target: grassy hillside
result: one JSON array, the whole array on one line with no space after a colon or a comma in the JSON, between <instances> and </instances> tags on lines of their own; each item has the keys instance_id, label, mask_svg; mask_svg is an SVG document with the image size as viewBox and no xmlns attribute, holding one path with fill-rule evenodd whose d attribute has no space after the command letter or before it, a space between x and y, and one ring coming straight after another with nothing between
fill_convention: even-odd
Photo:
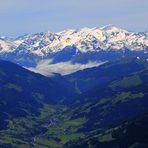
<instances>
[{"instance_id":1,"label":"grassy hillside","mask_svg":"<svg viewBox=\"0 0 148 148\"><path fill-rule=\"evenodd\" d=\"M148 72L147 61L144 59L138 59L134 58L134 59L123 60L102 65L101 67L93 68L78 72L65 77L72 83L68 83L63 77L56 75L56 77L48 78L38 74L33 73L14 64L8 62L0 61L0 120L1 124L0 135L0 147L11 147L24 148L28 147L59 148L63 147L70 148L84 147L92 148L99 147L104 148L109 147L113 148L136 147L148 147L147 142L148 136L145 131L147 131L147 121L148 103L147 99L148 97ZM85 88L81 88L79 84L77 88L82 91L81 92L74 93L76 90L74 81L78 82L83 86L87 85ZM93 78L95 78L95 83L93 83ZM138 132L134 132L136 128ZM73 77L75 80L71 81ZM87 86L90 84L89 89Z\"/></svg>"},{"instance_id":2,"label":"grassy hillside","mask_svg":"<svg viewBox=\"0 0 148 148\"><path fill-rule=\"evenodd\" d=\"M148 63L146 59L128 58L124 58L126 59L119 60L112 62L108 62L98 67L94 68L90 68L79 71L66 76L64 77L73 84L77 92L81 94L82 93L87 91L98 85L98 87L101 87L114 80L118 79L122 77L130 74L134 72L142 70L147 67L148 67Z\"/></svg>"},{"instance_id":3,"label":"grassy hillside","mask_svg":"<svg viewBox=\"0 0 148 148\"><path fill-rule=\"evenodd\" d=\"M105 132L99 133L99 132L93 135L87 137L87 138L67 143L65 147L68 148L100 148L123 148L147 148L148 146L148 132L147 134L148 126L148 113L147 113L140 115L135 118L128 120L124 121L123 123L118 125L119 126L114 126L105 130L103 131Z\"/></svg>"},{"instance_id":4,"label":"grassy hillside","mask_svg":"<svg viewBox=\"0 0 148 148\"><path fill-rule=\"evenodd\" d=\"M4 61L0 61L0 120L0 129L6 128L7 124L7 119L12 119L15 117L24 117L31 114L38 115L39 115L38 109L43 107L44 103L54 104L60 100L67 99L65 98L69 99L72 94L71 87L67 82L58 76L52 78L48 78L43 76L42 75L31 72L15 64L8 62ZM60 82L58 84L58 82L60 78Z\"/></svg>"}]
</instances>

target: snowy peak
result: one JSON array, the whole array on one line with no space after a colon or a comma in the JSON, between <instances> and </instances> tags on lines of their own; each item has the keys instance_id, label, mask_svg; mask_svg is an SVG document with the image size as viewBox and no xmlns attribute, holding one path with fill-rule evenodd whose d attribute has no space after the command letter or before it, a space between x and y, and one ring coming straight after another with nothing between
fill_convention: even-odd
<instances>
[{"instance_id":1,"label":"snowy peak","mask_svg":"<svg viewBox=\"0 0 148 148\"><path fill-rule=\"evenodd\" d=\"M103 27L99 28L103 31L110 31L114 32L118 31L122 31L129 32L116 26L112 24L108 24L110 25L107 25Z\"/></svg>"},{"instance_id":2,"label":"snowy peak","mask_svg":"<svg viewBox=\"0 0 148 148\"><path fill-rule=\"evenodd\" d=\"M18 45L12 40L8 38L4 37L1 37L0 40L0 54L3 53L1 54L6 53L14 52Z\"/></svg>"}]
</instances>

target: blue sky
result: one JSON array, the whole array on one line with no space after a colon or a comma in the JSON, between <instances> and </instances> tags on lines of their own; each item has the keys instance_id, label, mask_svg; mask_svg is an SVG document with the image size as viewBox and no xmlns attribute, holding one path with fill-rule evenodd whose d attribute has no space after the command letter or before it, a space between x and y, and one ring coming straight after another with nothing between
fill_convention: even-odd
<instances>
[{"instance_id":1,"label":"blue sky","mask_svg":"<svg viewBox=\"0 0 148 148\"><path fill-rule=\"evenodd\" d=\"M58 32L59 31L70 28L93 27L101 27L108 24L113 24L120 27L130 30L137 31L148 31L148 0L0 0L0 36L17 36L22 35L28 33L32 33L48 31Z\"/></svg>"}]
</instances>

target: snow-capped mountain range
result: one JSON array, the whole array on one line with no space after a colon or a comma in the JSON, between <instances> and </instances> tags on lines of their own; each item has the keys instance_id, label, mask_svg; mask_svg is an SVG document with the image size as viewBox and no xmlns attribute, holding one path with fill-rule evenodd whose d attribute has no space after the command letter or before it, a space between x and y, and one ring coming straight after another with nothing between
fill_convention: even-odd
<instances>
[{"instance_id":1,"label":"snow-capped mountain range","mask_svg":"<svg viewBox=\"0 0 148 148\"><path fill-rule=\"evenodd\" d=\"M148 32L133 32L122 29L117 27L113 25L108 25L101 28L96 27L94 28L84 28L76 30L71 29L56 33L51 32L39 33L31 35L26 35L16 38L0 37L0 58L12 61L28 67L32 66L36 66L41 60L47 60L52 59L52 63L56 63L66 61L70 61L78 63L84 63L86 58L87 63L89 61L104 61L109 60L113 58L112 53L120 53L120 56L125 56L125 51L138 54L144 54L144 56L147 56L148 50ZM102 53L105 54L105 59L102 54ZM106 53L112 54L107 56Z\"/></svg>"},{"instance_id":2,"label":"snow-capped mountain range","mask_svg":"<svg viewBox=\"0 0 148 148\"><path fill-rule=\"evenodd\" d=\"M68 46L72 46L74 45L78 50L79 51L84 53L90 51L95 51L99 48L103 50L112 49L118 50L126 48L133 50L147 50L148 46L148 33L137 33L118 28L113 25L109 25L101 28L84 28L77 30L65 30L61 32L55 33L50 32L33 34L34 35L27 35L19 37L15 39L3 38L0 39L0 53L11 52L16 52L31 53L43 57L48 55L49 54L58 52Z\"/></svg>"}]
</instances>

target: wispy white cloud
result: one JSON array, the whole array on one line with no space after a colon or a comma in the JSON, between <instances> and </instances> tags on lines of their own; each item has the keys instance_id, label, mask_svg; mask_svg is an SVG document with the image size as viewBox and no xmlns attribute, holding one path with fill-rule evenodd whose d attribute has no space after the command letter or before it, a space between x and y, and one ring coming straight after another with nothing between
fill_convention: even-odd
<instances>
[{"instance_id":1,"label":"wispy white cloud","mask_svg":"<svg viewBox=\"0 0 148 148\"><path fill-rule=\"evenodd\" d=\"M44 74L42 75L48 76L52 75L54 73L59 73L63 75L65 75L75 72L79 70L83 70L84 69L98 66L104 63L102 62L91 62L91 61L85 64L76 63L74 64L69 61L67 62L60 62L55 64L51 64L52 60L50 59L51 60L47 60L41 61L34 69L33 67L29 68L28 69L37 73Z\"/></svg>"}]
</instances>

